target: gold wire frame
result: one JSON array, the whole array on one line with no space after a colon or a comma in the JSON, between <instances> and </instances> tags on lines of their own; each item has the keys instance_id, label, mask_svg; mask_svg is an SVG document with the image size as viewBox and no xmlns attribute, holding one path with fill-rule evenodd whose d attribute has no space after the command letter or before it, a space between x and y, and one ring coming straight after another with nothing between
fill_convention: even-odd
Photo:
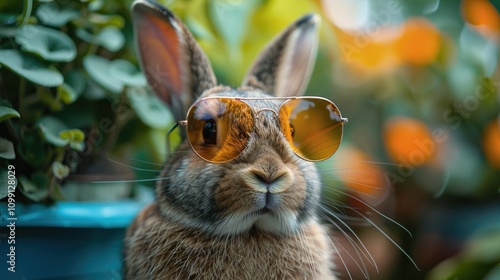
<instances>
[{"instance_id":1,"label":"gold wire frame","mask_svg":"<svg viewBox=\"0 0 500 280\"><path fill-rule=\"evenodd\" d=\"M313 96L282 97L241 97L219 96L210 96L198 100L190 106L188 110L186 115L186 119L178 121L167 131L166 143L167 147L167 157L170 156L171 151L170 142L170 135L178 126L186 127L188 122L187 119L192 108L197 104L203 101L211 99L225 99L236 100L241 101L247 104L252 110L254 114L255 119L259 113L263 111L269 111L273 112L277 116L279 116L279 111L284 103L290 100L305 99L317 99L325 101L333 105L336 110L339 114L341 124L348 123L348 118L343 118L340 110L333 102L328 99L323 97ZM265 107L256 111L245 101L251 101L253 100L283 100L277 110L270 108ZM197 156L206 161L211 162L199 155L190 143L190 147ZM313 160L305 158L299 155L294 151L298 156L306 160L311 161L322 161L320 160ZM215 162L218 163L224 163L222 162Z\"/></svg>"}]
</instances>

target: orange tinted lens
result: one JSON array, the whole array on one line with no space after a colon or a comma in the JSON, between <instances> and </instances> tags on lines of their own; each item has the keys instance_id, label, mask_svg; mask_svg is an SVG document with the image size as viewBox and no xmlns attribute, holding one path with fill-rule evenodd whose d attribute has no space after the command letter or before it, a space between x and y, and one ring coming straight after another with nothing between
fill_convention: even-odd
<instances>
[{"instance_id":1,"label":"orange tinted lens","mask_svg":"<svg viewBox=\"0 0 500 280\"><path fill-rule=\"evenodd\" d=\"M241 101L228 98L206 98L199 101L192 106L188 113L187 122L188 140L193 150L202 158L210 162L217 163L227 162L235 158L242 152L245 147L248 136L254 127L252 111L250 107L245 103Z\"/></svg>"},{"instance_id":2,"label":"orange tinted lens","mask_svg":"<svg viewBox=\"0 0 500 280\"><path fill-rule=\"evenodd\" d=\"M342 138L343 126L339 110L334 104L327 100L312 98L300 98L286 101L280 108L280 116L281 130L289 141L296 154L304 159L316 161L326 159L335 153L339 146Z\"/></svg>"}]
</instances>

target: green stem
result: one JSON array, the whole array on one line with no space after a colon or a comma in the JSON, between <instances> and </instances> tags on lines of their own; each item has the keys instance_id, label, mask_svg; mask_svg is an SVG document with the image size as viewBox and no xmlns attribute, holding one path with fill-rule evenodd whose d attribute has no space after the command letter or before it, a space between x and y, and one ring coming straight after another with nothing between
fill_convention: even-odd
<instances>
[{"instance_id":1,"label":"green stem","mask_svg":"<svg viewBox=\"0 0 500 280\"><path fill-rule=\"evenodd\" d=\"M122 109L117 109L114 113L114 121L115 129L111 133L104 146L104 151L109 152L115 145L118 139L118 137L123 127L127 124L129 120L133 118L133 110L129 107L125 93L125 88L124 91L120 94L118 108L122 108L127 111L123 115Z\"/></svg>"},{"instance_id":2,"label":"green stem","mask_svg":"<svg viewBox=\"0 0 500 280\"><path fill-rule=\"evenodd\" d=\"M53 162L62 162L66 153L70 150L69 144L63 148L59 152L56 156Z\"/></svg>"},{"instance_id":3,"label":"green stem","mask_svg":"<svg viewBox=\"0 0 500 280\"><path fill-rule=\"evenodd\" d=\"M88 54L90 55L94 55L96 52L98 47L95 43L91 43L88 50Z\"/></svg>"},{"instance_id":4,"label":"green stem","mask_svg":"<svg viewBox=\"0 0 500 280\"><path fill-rule=\"evenodd\" d=\"M28 21L30 16L31 16L33 5L33 0L24 0L23 11L22 16L22 20L20 24L20 26L21 26L25 25Z\"/></svg>"},{"instance_id":5,"label":"green stem","mask_svg":"<svg viewBox=\"0 0 500 280\"><path fill-rule=\"evenodd\" d=\"M49 167L48 173L47 175L49 176L50 180L49 186L47 194L43 199L43 200L47 199L51 197L57 185L59 180L56 178L52 169L52 164L55 162L62 162L66 153L69 149L69 146L66 146L59 151L55 158L55 159Z\"/></svg>"},{"instance_id":6,"label":"green stem","mask_svg":"<svg viewBox=\"0 0 500 280\"><path fill-rule=\"evenodd\" d=\"M18 134L17 134L15 130L11 119L7 119L6 122L7 129L9 133L9 134L15 142L15 146L17 146L17 143L19 143L21 139Z\"/></svg>"},{"instance_id":7,"label":"green stem","mask_svg":"<svg viewBox=\"0 0 500 280\"><path fill-rule=\"evenodd\" d=\"M19 98L18 102L19 110L22 111L22 100L25 94L26 88L26 79L24 77L20 77L19 92Z\"/></svg>"}]
</instances>

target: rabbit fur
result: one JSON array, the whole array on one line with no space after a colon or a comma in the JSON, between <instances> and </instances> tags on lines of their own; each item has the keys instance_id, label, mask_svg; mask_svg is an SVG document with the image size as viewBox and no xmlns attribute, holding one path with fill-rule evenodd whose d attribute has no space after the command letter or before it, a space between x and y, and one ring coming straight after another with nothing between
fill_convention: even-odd
<instances>
[{"instance_id":1,"label":"rabbit fur","mask_svg":"<svg viewBox=\"0 0 500 280\"><path fill-rule=\"evenodd\" d=\"M277 118L272 112L264 110L259 113L242 154L232 161L219 164L209 163L196 155L185 140L169 158L157 182L155 202L141 211L128 229L124 243L124 277L128 279L335 279L333 262L334 252L327 228L320 223L317 216L321 184L315 165L296 156L280 129ZM209 61L189 31L173 13L158 4L147 1L136 1L132 8L137 47L142 67L151 89L169 106L176 120L183 120L190 105L200 98L211 96L261 97L302 95L308 82L314 63L317 45L317 16L307 15L292 24L272 41L261 53L249 70L241 86L235 89L217 84ZM256 111L267 108L277 108L282 101L266 99L246 102ZM271 210L263 211L264 204Z\"/></svg>"}]
</instances>

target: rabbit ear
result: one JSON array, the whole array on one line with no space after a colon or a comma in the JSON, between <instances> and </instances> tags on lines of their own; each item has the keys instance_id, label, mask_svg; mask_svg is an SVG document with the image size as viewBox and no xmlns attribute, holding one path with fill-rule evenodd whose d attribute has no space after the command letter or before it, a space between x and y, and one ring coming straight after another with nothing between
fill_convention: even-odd
<instances>
[{"instance_id":1,"label":"rabbit ear","mask_svg":"<svg viewBox=\"0 0 500 280\"><path fill-rule=\"evenodd\" d=\"M243 82L242 86L249 86L258 88L276 96L297 96L303 94L309 81L316 57L318 36L316 28L319 21L319 16L313 14L309 14L296 21L279 35L270 43L265 47L249 70Z\"/></svg>"},{"instance_id":2,"label":"rabbit ear","mask_svg":"<svg viewBox=\"0 0 500 280\"><path fill-rule=\"evenodd\" d=\"M204 91L215 86L216 80L209 61L189 31L172 12L156 3L144 1L135 1L132 6L132 11L135 39L142 68L146 76L149 85L160 98L168 104L174 116L178 120L183 119L189 106Z\"/></svg>"}]
</instances>

